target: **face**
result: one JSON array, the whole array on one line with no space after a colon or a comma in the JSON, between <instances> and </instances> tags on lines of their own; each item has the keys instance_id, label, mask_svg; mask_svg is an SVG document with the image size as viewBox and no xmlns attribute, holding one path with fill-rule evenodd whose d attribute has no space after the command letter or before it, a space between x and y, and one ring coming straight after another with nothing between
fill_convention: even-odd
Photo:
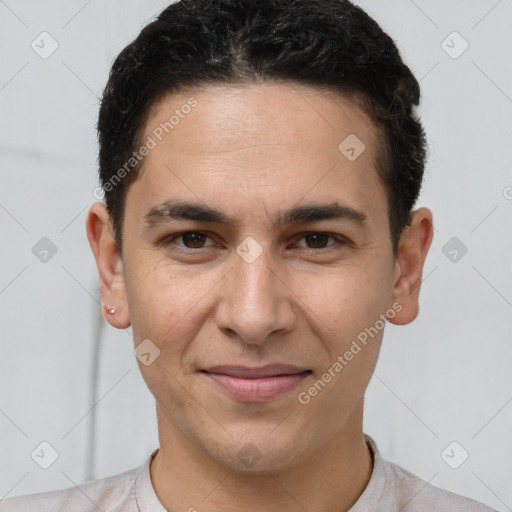
<instances>
[{"instance_id":1,"label":"face","mask_svg":"<svg viewBox=\"0 0 512 512\"><path fill-rule=\"evenodd\" d=\"M118 327L133 326L135 347L143 347L139 368L157 403L160 440L176 439L225 467L251 472L246 455L258 458L254 471L285 469L361 429L363 397L378 357L386 313L397 323L406 323L416 315L411 286L419 279L430 236L427 227L409 244L416 258L408 258L407 243L395 261L389 231L386 191L377 174L378 132L356 103L336 93L285 84L267 84L248 87L212 86L166 97L154 105L145 126L144 142L151 147L144 158L142 173L126 192L122 262L112 243L112 229L99 202L91 211L87 227L91 246L106 248L95 251L105 305L115 303L118 312L110 322ZM425 214L420 224L429 224Z\"/></svg>"}]
</instances>

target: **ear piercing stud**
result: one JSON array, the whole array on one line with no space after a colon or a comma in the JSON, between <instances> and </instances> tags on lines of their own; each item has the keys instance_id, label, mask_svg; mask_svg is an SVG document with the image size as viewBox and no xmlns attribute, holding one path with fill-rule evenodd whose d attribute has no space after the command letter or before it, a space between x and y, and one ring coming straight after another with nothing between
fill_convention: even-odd
<instances>
[{"instance_id":1,"label":"ear piercing stud","mask_svg":"<svg viewBox=\"0 0 512 512\"><path fill-rule=\"evenodd\" d=\"M107 307L109 306L104 306L106 310L109 314L114 314L116 310L116 308L115 307L111 308Z\"/></svg>"}]
</instances>

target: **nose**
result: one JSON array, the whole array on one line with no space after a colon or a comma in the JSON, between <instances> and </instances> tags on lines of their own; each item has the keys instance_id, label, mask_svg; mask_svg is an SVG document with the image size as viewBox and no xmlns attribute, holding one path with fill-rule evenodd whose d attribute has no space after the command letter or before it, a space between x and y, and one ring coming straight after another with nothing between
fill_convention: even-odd
<instances>
[{"instance_id":1,"label":"nose","mask_svg":"<svg viewBox=\"0 0 512 512\"><path fill-rule=\"evenodd\" d=\"M292 331L297 321L295 304L296 296L288 286L284 268L273 263L264 251L255 261L248 262L241 258L237 257L234 264L234 268L225 276L221 297L221 302L216 312L216 321L219 329L229 336L237 338L247 344L260 345L270 338Z\"/></svg>"}]
</instances>

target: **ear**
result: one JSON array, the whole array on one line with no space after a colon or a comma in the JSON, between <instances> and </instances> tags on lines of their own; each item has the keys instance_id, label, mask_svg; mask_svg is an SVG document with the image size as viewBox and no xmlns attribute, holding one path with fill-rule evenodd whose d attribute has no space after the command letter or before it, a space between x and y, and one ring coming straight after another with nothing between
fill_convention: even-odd
<instances>
[{"instance_id":1,"label":"ear","mask_svg":"<svg viewBox=\"0 0 512 512\"><path fill-rule=\"evenodd\" d=\"M427 254L433 238L433 223L432 212L426 208L421 208L411 213L411 222L404 230L400 239L397 257L395 261L393 295L393 301L399 303L403 308L388 320L393 324L402 325L410 323L416 318L419 312L419 294L421 285L423 268Z\"/></svg>"},{"instance_id":2,"label":"ear","mask_svg":"<svg viewBox=\"0 0 512 512\"><path fill-rule=\"evenodd\" d=\"M107 322L114 327L121 329L131 326L129 315L124 276L123 262L115 240L113 226L105 204L98 201L92 205L89 211L86 224L87 237L95 259L98 271L102 301L105 306L101 309ZM106 307L111 308L115 307L115 314L108 313Z\"/></svg>"}]
</instances>

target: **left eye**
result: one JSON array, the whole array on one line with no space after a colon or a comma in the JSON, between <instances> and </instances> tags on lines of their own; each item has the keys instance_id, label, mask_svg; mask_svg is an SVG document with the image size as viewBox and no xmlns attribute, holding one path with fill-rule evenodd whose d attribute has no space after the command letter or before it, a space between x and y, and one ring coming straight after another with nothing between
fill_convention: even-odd
<instances>
[{"instance_id":1,"label":"left eye","mask_svg":"<svg viewBox=\"0 0 512 512\"><path fill-rule=\"evenodd\" d=\"M323 249L331 246L336 244L326 245L328 240L328 239L332 239L336 242L344 243L344 241L340 238L333 235L330 235L326 233L309 233L305 234L299 239L308 241L314 245L314 247L308 247L315 249Z\"/></svg>"}]
</instances>

